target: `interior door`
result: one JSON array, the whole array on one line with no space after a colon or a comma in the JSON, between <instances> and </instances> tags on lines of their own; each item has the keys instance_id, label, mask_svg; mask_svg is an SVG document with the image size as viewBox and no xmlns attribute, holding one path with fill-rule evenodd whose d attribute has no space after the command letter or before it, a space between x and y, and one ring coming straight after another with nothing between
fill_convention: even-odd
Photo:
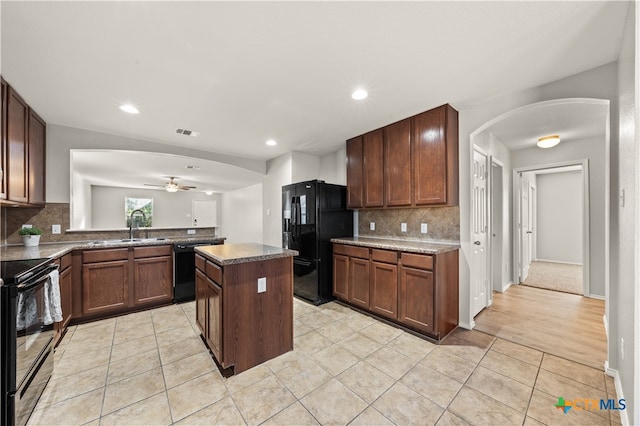
<instances>
[{"instance_id":1,"label":"interior door","mask_svg":"<svg viewBox=\"0 0 640 426\"><path fill-rule=\"evenodd\" d=\"M471 261L472 265L471 281L472 289L472 315L474 316L487 306L488 300L488 279L487 256L487 184L487 156L474 149L473 172L472 227L472 257Z\"/></svg>"}]
</instances>

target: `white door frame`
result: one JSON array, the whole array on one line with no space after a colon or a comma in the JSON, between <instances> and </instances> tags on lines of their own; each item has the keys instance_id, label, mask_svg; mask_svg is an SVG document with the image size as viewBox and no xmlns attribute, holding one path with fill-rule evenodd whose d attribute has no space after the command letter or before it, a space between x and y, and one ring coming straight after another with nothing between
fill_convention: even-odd
<instances>
[{"instance_id":1,"label":"white door frame","mask_svg":"<svg viewBox=\"0 0 640 426\"><path fill-rule=\"evenodd\" d=\"M583 240L582 245L583 295L590 296L590 266L589 211L589 169L588 159L579 160L532 166L513 169L513 195L514 199L513 208L513 241L514 253L512 267L516 275L514 280L517 285L520 281L522 271L520 263L522 256L522 241L519 224L520 212L521 186L521 174L525 172L578 165L582 167L583 182L582 183L583 196L582 211L583 215L582 232Z\"/></svg>"},{"instance_id":2,"label":"white door frame","mask_svg":"<svg viewBox=\"0 0 640 426\"><path fill-rule=\"evenodd\" d=\"M499 263L499 268L496 268L494 256L494 245L501 245L503 238L503 228L498 229L494 229L493 223L496 212L494 211L496 195L493 190L495 181L500 180L503 193L499 194L501 203L500 208L502 209L504 205L504 164L493 156L490 156L489 161L490 170L488 184L488 198L489 214L488 221L489 229L488 233L489 237L488 249L489 257L488 261L490 265L488 297L489 301L488 306L492 304L493 299L492 294L495 289L494 284L497 276L503 277L502 272L503 264L502 260L503 256L500 256ZM500 167L501 173L498 177L494 171L494 165ZM499 291L504 291L505 283L501 278ZM501 210L500 215L502 219L500 226L504 221L504 215Z\"/></svg>"}]
</instances>

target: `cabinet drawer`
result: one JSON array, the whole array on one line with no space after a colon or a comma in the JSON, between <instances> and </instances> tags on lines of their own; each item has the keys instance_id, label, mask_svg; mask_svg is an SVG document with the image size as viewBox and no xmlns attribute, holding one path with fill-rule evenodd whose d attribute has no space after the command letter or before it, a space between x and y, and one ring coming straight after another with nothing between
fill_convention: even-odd
<instances>
[{"instance_id":1,"label":"cabinet drawer","mask_svg":"<svg viewBox=\"0 0 640 426\"><path fill-rule=\"evenodd\" d=\"M134 258L156 257L163 256L167 256L171 255L171 245L161 245L157 246L134 247Z\"/></svg>"},{"instance_id":2,"label":"cabinet drawer","mask_svg":"<svg viewBox=\"0 0 640 426\"><path fill-rule=\"evenodd\" d=\"M371 252L371 259L376 261L393 264L397 264L397 252L388 250L372 249Z\"/></svg>"},{"instance_id":3,"label":"cabinet drawer","mask_svg":"<svg viewBox=\"0 0 640 426\"><path fill-rule=\"evenodd\" d=\"M369 248L340 244L334 244L334 254L340 254L352 257L362 258L365 259L369 259Z\"/></svg>"},{"instance_id":4,"label":"cabinet drawer","mask_svg":"<svg viewBox=\"0 0 640 426\"><path fill-rule=\"evenodd\" d=\"M205 258L198 254L196 254L195 259L195 264L196 268L203 272L205 272L205 262L206 264Z\"/></svg>"},{"instance_id":5,"label":"cabinet drawer","mask_svg":"<svg viewBox=\"0 0 640 426\"><path fill-rule=\"evenodd\" d=\"M60 258L60 270L61 272L71 266L72 262L72 257L71 253L67 253L69 254L66 254Z\"/></svg>"},{"instance_id":6,"label":"cabinet drawer","mask_svg":"<svg viewBox=\"0 0 640 426\"><path fill-rule=\"evenodd\" d=\"M218 285L222 285L223 284L222 279L222 270L221 268L210 261L206 260L206 275L211 279L217 283Z\"/></svg>"},{"instance_id":7,"label":"cabinet drawer","mask_svg":"<svg viewBox=\"0 0 640 426\"><path fill-rule=\"evenodd\" d=\"M432 270L433 268L433 255L424 255L408 253L401 253L401 262L403 266Z\"/></svg>"},{"instance_id":8,"label":"cabinet drawer","mask_svg":"<svg viewBox=\"0 0 640 426\"><path fill-rule=\"evenodd\" d=\"M87 250L83 251L83 263L92 263L109 261L122 260L128 260L128 248L118 248L116 249Z\"/></svg>"}]
</instances>

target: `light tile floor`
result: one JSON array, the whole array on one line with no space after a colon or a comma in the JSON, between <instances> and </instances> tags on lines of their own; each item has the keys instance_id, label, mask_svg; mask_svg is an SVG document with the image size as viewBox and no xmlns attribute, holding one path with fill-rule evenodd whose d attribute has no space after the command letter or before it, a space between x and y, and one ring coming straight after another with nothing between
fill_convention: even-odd
<instances>
[{"instance_id":1,"label":"light tile floor","mask_svg":"<svg viewBox=\"0 0 640 426\"><path fill-rule=\"evenodd\" d=\"M55 353L56 365L54 374L30 420L29 425L113 425L117 424L174 425L206 424L271 425L429 425L498 425L621 424L617 412L572 410L565 414L554 407L559 397L573 398L616 399L613 380L601 371L478 332L458 329L438 346L335 303L315 307L295 299L294 350L231 378L222 378L200 338L195 319L195 303L175 305L82 325L71 327Z\"/></svg>"}]
</instances>

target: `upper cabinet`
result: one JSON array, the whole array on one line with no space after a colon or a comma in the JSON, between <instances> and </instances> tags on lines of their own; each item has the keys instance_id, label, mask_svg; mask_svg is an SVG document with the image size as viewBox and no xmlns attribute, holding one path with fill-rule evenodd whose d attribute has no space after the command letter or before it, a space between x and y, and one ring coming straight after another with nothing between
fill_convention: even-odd
<instances>
[{"instance_id":1,"label":"upper cabinet","mask_svg":"<svg viewBox=\"0 0 640 426\"><path fill-rule=\"evenodd\" d=\"M46 124L27 104L17 92L2 79L2 155L1 164L3 172L2 185L2 191L0 195L0 204L16 206L43 206L45 202L45 174Z\"/></svg>"},{"instance_id":2,"label":"upper cabinet","mask_svg":"<svg viewBox=\"0 0 640 426\"><path fill-rule=\"evenodd\" d=\"M348 207L353 209L366 208L436 206L454 206L458 204L458 112L447 104L392 124L347 141L347 175Z\"/></svg>"}]
</instances>

